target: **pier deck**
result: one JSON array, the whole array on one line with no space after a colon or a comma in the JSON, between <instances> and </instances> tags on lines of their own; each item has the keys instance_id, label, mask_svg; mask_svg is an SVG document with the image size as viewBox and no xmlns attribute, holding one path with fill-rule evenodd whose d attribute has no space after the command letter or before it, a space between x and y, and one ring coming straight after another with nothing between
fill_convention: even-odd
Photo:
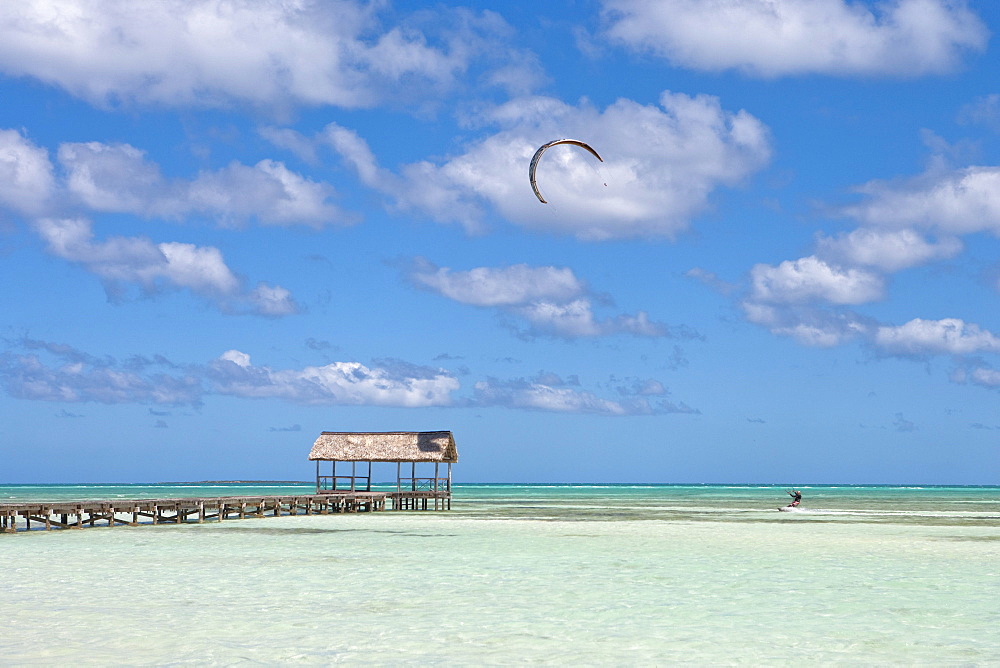
<instances>
[{"instance_id":1,"label":"pier deck","mask_svg":"<svg viewBox=\"0 0 1000 668\"><path fill-rule=\"evenodd\" d=\"M10 533L31 529L32 523L40 524L45 529L79 529L98 526L136 526L142 524L174 524L285 515L371 512L385 510L388 492L353 492L346 494L319 494L284 496L254 496L191 498L45 502L0 503L0 533Z\"/></svg>"}]
</instances>

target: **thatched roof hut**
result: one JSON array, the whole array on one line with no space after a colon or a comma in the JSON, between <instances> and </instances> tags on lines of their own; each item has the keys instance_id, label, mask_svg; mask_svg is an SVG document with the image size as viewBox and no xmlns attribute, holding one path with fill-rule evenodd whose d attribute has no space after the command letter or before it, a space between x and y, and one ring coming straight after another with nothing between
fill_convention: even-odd
<instances>
[{"instance_id":1,"label":"thatched roof hut","mask_svg":"<svg viewBox=\"0 0 1000 668\"><path fill-rule=\"evenodd\" d=\"M316 494L325 494L363 491L370 492L372 488L372 463L396 462L396 492L390 495L395 509L429 509L432 500L434 509L451 509L452 465L458 461L456 444L451 431L430 432L323 432L315 441L308 459L316 462ZM337 462L350 462L350 474L337 474ZM417 477L418 464L426 470L433 463L433 472ZM324 461L329 464L330 475L321 474L321 465ZM367 471L358 472L357 462L367 462ZM446 477L441 477L439 469L441 463L447 466ZM409 475L404 475L402 463L408 463Z\"/></svg>"},{"instance_id":2,"label":"thatched roof hut","mask_svg":"<svg viewBox=\"0 0 1000 668\"><path fill-rule=\"evenodd\" d=\"M454 463L458 461L456 445L451 431L429 432L323 432L316 440L309 455L309 460L353 462L415 462Z\"/></svg>"}]
</instances>

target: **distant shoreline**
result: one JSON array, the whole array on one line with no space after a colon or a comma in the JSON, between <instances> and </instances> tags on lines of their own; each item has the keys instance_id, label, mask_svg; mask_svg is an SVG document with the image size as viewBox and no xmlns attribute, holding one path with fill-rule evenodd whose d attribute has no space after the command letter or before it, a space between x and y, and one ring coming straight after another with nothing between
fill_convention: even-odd
<instances>
[{"instance_id":1,"label":"distant shoreline","mask_svg":"<svg viewBox=\"0 0 1000 668\"><path fill-rule=\"evenodd\" d=\"M221 484L259 484L263 485L270 484L315 484L314 480L307 481L289 480L204 480L200 481L171 481L148 483L124 483L128 484L172 485Z\"/></svg>"},{"instance_id":2,"label":"distant shoreline","mask_svg":"<svg viewBox=\"0 0 1000 668\"><path fill-rule=\"evenodd\" d=\"M285 485L289 484L302 485L315 485L315 480L304 481L290 480L204 480L200 481L169 481L147 482L67 482L53 483L43 482L31 483L0 483L0 486L9 485L21 485L70 486L83 485L106 486L145 486L168 485L215 485L224 484L228 485L243 484L268 485Z\"/></svg>"},{"instance_id":3,"label":"distant shoreline","mask_svg":"<svg viewBox=\"0 0 1000 668\"><path fill-rule=\"evenodd\" d=\"M506 486L529 487L688 487L779 488L820 489L843 488L908 488L913 489L936 488L996 488L1000 486L995 484L941 483L747 483L673 483L651 482L485 482L465 481L453 483L457 486ZM201 480L197 481L119 482L30 482L12 483L0 482L0 487L7 486L167 486L171 485L184 486L209 485L315 485L316 480ZM380 485L395 485L394 479L372 483Z\"/></svg>"}]
</instances>

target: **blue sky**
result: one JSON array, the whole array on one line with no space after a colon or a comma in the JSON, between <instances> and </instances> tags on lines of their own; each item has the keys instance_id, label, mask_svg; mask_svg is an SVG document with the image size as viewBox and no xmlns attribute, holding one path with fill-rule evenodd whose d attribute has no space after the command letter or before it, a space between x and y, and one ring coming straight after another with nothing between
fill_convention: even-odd
<instances>
[{"instance_id":1,"label":"blue sky","mask_svg":"<svg viewBox=\"0 0 1000 668\"><path fill-rule=\"evenodd\" d=\"M2 482L309 479L307 452L319 431L453 430L460 448L457 481L761 482L997 484L1000 471L1000 7L991 0L626 0L430 3L53 0L0 6L0 397ZM561 136L585 140L604 157L602 164L575 146L550 148L537 169L546 205L534 198L526 171L535 148Z\"/></svg>"}]
</instances>

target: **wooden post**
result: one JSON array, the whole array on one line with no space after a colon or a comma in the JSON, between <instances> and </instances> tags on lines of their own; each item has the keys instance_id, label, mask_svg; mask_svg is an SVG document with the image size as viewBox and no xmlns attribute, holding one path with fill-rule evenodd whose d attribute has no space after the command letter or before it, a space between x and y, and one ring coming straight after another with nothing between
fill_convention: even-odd
<instances>
[{"instance_id":1,"label":"wooden post","mask_svg":"<svg viewBox=\"0 0 1000 668\"><path fill-rule=\"evenodd\" d=\"M415 461L411 463L411 490L416 492L416 480L415 471L416 463Z\"/></svg>"},{"instance_id":2,"label":"wooden post","mask_svg":"<svg viewBox=\"0 0 1000 668\"><path fill-rule=\"evenodd\" d=\"M320 490L320 460L316 460L316 493L318 494Z\"/></svg>"},{"instance_id":3,"label":"wooden post","mask_svg":"<svg viewBox=\"0 0 1000 668\"><path fill-rule=\"evenodd\" d=\"M368 481L366 491L371 491L371 481L372 463L370 459L368 462Z\"/></svg>"},{"instance_id":4,"label":"wooden post","mask_svg":"<svg viewBox=\"0 0 1000 668\"><path fill-rule=\"evenodd\" d=\"M336 490L337 481L336 472L336 460L332 460L332 490Z\"/></svg>"},{"instance_id":5,"label":"wooden post","mask_svg":"<svg viewBox=\"0 0 1000 668\"><path fill-rule=\"evenodd\" d=\"M438 489L439 463L435 461L434 468L434 482L433 486L434 496L434 509L436 512L439 508Z\"/></svg>"},{"instance_id":6,"label":"wooden post","mask_svg":"<svg viewBox=\"0 0 1000 668\"><path fill-rule=\"evenodd\" d=\"M356 481L356 461L351 461L352 467L351 486L350 490L352 493L356 491L355 483Z\"/></svg>"}]
</instances>

